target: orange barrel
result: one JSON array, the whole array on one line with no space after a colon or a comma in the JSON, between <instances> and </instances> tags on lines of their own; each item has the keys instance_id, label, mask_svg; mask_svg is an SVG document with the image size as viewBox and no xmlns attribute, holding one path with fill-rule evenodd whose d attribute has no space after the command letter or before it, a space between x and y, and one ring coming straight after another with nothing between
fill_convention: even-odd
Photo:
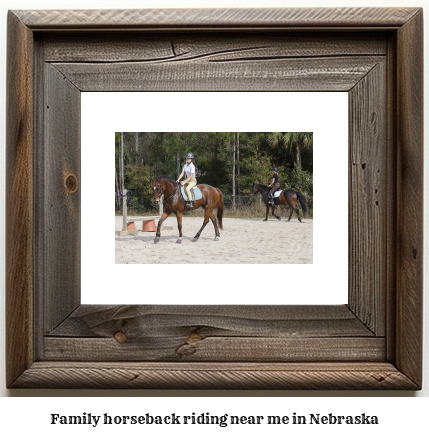
<instances>
[{"instance_id":1,"label":"orange barrel","mask_svg":"<svg viewBox=\"0 0 429 436\"><path fill-rule=\"evenodd\" d=\"M152 232L156 231L156 229L155 220L147 220L143 221L142 231L145 232Z\"/></svg>"}]
</instances>

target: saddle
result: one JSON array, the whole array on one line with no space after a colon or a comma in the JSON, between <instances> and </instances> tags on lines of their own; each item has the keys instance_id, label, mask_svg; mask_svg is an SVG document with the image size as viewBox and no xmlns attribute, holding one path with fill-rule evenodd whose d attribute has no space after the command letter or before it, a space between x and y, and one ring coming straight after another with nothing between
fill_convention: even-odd
<instances>
[{"instance_id":1,"label":"saddle","mask_svg":"<svg viewBox=\"0 0 429 436\"><path fill-rule=\"evenodd\" d=\"M192 200L190 201L196 201L202 198L202 194L200 190L200 189L195 186L196 187L191 188ZM188 183L184 185L180 185L180 190L182 197L184 201L188 201L188 199L185 189L188 185Z\"/></svg>"}]
</instances>

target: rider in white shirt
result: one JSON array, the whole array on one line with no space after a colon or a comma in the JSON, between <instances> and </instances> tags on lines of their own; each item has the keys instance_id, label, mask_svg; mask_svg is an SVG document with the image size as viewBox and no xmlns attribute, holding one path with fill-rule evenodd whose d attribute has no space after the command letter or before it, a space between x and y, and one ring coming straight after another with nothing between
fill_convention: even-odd
<instances>
[{"instance_id":1,"label":"rider in white shirt","mask_svg":"<svg viewBox=\"0 0 429 436\"><path fill-rule=\"evenodd\" d=\"M184 185L188 182L188 185L185 190L188 197L187 207L188 206L192 207L192 195L190 190L194 187L197 183L195 176L195 167L193 163L194 157L193 153L188 153L186 156L186 162L180 175L176 181L179 182L185 173L187 178L180 184Z\"/></svg>"}]
</instances>

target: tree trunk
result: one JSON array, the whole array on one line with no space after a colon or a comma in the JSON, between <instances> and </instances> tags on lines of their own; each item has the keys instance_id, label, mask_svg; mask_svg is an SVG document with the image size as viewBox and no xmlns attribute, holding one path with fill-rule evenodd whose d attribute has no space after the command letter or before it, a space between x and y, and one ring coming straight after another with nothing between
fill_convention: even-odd
<instances>
[{"instance_id":1,"label":"tree trunk","mask_svg":"<svg viewBox=\"0 0 429 436\"><path fill-rule=\"evenodd\" d=\"M115 176L116 194L115 193L116 198L115 200L117 207L117 209L120 209L120 192L118 178L118 172L115 164Z\"/></svg>"},{"instance_id":2,"label":"tree trunk","mask_svg":"<svg viewBox=\"0 0 429 436\"><path fill-rule=\"evenodd\" d=\"M299 140L296 144L296 157L297 165L300 169L301 167L301 149Z\"/></svg>"},{"instance_id":3,"label":"tree trunk","mask_svg":"<svg viewBox=\"0 0 429 436\"><path fill-rule=\"evenodd\" d=\"M139 150L138 143L138 132L135 132L135 164L137 167L138 163Z\"/></svg>"},{"instance_id":4,"label":"tree trunk","mask_svg":"<svg viewBox=\"0 0 429 436\"><path fill-rule=\"evenodd\" d=\"M235 199L235 168L236 164L235 160L236 146L236 136L235 132L233 137L232 156L232 200L233 208L235 209L236 204Z\"/></svg>"},{"instance_id":5,"label":"tree trunk","mask_svg":"<svg viewBox=\"0 0 429 436\"><path fill-rule=\"evenodd\" d=\"M127 231L126 216L126 194L124 184L124 136L122 131L121 134L121 186L122 202L123 224L123 231Z\"/></svg>"},{"instance_id":6,"label":"tree trunk","mask_svg":"<svg viewBox=\"0 0 429 436\"><path fill-rule=\"evenodd\" d=\"M239 137L239 133L237 133L237 181L238 195L241 196L240 183L240 148Z\"/></svg>"},{"instance_id":7,"label":"tree trunk","mask_svg":"<svg viewBox=\"0 0 429 436\"><path fill-rule=\"evenodd\" d=\"M178 150L176 154L177 171L177 179L180 175L181 171L180 156L180 152Z\"/></svg>"},{"instance_id":8,"label":"tree trunk","mask_svg":"<svg viewBox=\"0 0 429 436\"><path fill-rule=\"evenodd\" d=\"M144 154L145 138L143 133L140 133L140 150L139 154L141 159L140 158L141 166L144 167Z\"/></svg>"},{"instance_id":9,"label":"tree trunk","mask_svg":"<svg viewBox=\"0 0 429 436\"><path fill-rule=\"evenodd\" d=\"M121 194L123 193L124 189L124 136L122 131L121 133L121 151L120 162L120 166L121 190Z\"/></svg>"}]
</instances>

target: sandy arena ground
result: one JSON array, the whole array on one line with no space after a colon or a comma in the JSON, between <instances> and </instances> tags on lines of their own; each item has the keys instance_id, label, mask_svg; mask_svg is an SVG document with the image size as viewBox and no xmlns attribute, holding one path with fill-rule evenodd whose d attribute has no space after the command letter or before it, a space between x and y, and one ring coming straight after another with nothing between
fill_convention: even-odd
<instances>
[{"instance_id":1,"label":"sandy arena ground","mask_svg":"<svg viewBox=\"0 0 429 436\"><path fill-rule=\"evenodd\" d=\"M266 223L259 219L247 219L223 218L224 231L220 231L220 241L214 241L215 234L213 225L210 220L196 243L192 242L193 238L201 227L203 222L203 218L184 217L182 225L183 239L182 244L176 244L178 233L176 217L172 215L163 223L167 226L173 226L173 230L162 230L159 244L154 244L155 232L141 232L142 222L136 222L136 228L140 232L135 236L115 236L115 264L252 264L309 264L313 263L313 220L304 218L301 224L294 216L289 223L285 220L269 219ZM122 230L122 216L117 216L115 220L115 230ZM191 260L186 258L191 254Z\"/></svg>"}]
</instances>

